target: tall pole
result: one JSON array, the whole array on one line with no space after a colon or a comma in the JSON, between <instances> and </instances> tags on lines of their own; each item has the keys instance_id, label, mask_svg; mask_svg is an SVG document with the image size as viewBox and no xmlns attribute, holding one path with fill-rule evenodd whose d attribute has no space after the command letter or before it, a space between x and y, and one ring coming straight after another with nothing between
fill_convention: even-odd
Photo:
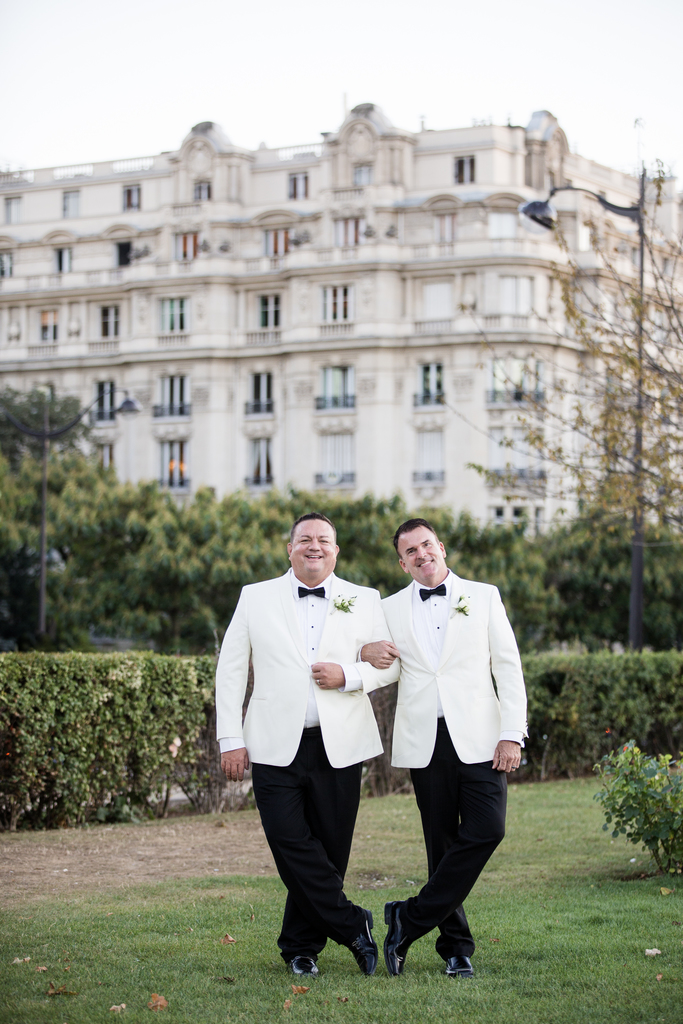
<instances>
[{"instance_id":1,"label":"tall pole","mask_svg":"<svg viewBox=\"0 0 683 1024\"><path fill-rule=\"evenodd\" d=\"M47 549L46 526L47 491L49 436L49 410L48 401L46 395L44 409L44 417L42 443L43 450L42 455L42 485L41 508L40 557L39 612L39 619L38 634L42 637L46 632L46 599Z\"/></svg>"},{"instance_id":2,"label":"tall pole","mask_svg":"<svg viewBox=\"0 0 683 1024\"><path fill-rule=\"evenodd\" d=\"M642 489L643 449L643 342L644 266L645 247L644 240L645 185L646 179L644 164L641 173L639 206L640 216L638 221L639 233L639 302L637 316L637 374L636 419L634 445L634 459L635 493L632 530L631 580L629 612L629 646L635 650L642 650L643 642L644 539L644 522Z\"/></svg>"}]
</instances>

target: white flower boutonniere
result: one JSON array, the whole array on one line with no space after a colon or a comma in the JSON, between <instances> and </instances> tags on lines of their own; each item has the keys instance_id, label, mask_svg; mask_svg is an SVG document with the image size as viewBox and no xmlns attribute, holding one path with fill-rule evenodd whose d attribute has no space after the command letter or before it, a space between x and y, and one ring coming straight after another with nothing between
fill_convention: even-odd
<instances>
[{"instance_id":1,"label":"white flower boutonniere","mask_svg":"<svg viewBox=\"0 0 683 1024\"><path fill-rule=\"evenodd\" d=\"M468 600L465 595L461 595L459 598L457 603L454 607L452 614L461 613L467 616L470 612L470 605Z\"/></svg>"},{"instance_id":2,"label":"white flower boutonniere","mask_svg":"<svg viewBox=\"0 0 683 1024\"><path fill-rule=\"evenodd\" d=\"M341 596L334 599L333 604L335 609L345 613L351 613L356 600L355 596L346 598Z\"/></svg>"}]
</instances>

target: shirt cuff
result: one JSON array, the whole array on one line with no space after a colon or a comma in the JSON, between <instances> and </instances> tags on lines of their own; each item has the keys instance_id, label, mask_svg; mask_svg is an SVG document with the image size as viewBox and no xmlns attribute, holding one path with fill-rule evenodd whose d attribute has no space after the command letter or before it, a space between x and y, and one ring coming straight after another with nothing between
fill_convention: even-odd
<instances>
[{"instance_id":1,"label":"shirt cuff","mask_svg":"<svg viewBox=\"0 0 683 1024\"><path fill-rule=\"evenodd\" d=\"M228 752L234 750L239 749L246 746L242 737L225 737L219 739L220 753Z\"/></svg>"},{"instance_id":2,"label":"shirt cuff","mask_svg":"<svg viewBox=\"0 0 683 1024\"><path fill-rule=\"evenodd\" d=\"M501 731L499 739L501 741L511 741L519 743L520 747L524 747L524 736L523 732L514 730L508 730L506 731Z\"/></svg>"},{"instance_id":3,"label":"shirt cuff","mask_svg":"<svg viewBox=\"0 0 683 1024\"><path fill-rule=\"evenodd\" d=\"M341 665L345 678L345 685L340 690L340 692L350 692L355 690L362 689L363 684L360 672L356 664L343 664Z\"/></svg>"}]
</instances>

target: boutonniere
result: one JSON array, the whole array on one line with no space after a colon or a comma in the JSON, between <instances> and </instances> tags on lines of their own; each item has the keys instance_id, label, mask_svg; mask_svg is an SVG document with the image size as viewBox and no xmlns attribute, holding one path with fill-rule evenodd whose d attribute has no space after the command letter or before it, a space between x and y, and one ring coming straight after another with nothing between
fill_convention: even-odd
<instances>
[{"instance_id":1,"label":"boutonniere","mask_svg":"<svg viewBox=\"0 0 683 1024\"><path fill-rule=\"evenodd\" d=\"M457 604L453 607L452 616L457 613L461 613L467 616L470 612L470 605L468 599L464 594L459 597Z\"/></svg>"},{"instance_id":2,"label":"boutonniere","mask_svg":"<svg viewBox=\"0 0 683 1024\"><path fill-rule=\"evenodd\" d=\"M334 599L333 604L334 608L345 613L351 613L356 600L355 596L346 598L341 596Z\"/></svg>"}]
</instances>

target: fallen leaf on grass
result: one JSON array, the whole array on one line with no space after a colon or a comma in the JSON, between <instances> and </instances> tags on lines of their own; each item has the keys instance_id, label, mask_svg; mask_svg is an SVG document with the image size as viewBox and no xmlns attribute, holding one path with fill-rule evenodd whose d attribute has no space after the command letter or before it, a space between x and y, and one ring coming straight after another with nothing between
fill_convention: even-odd
<instances>
[{"instance_id":1,"label":"fallen leaf on grass","mask_svg":"<svg viewBox=\"0 0 683 1024\"><path fill-rule=\"evenodd\" d=\"M113 914L113 912L108 912L107 911L106 916L112 916Z\"/></svg>"},{"instance_id":2,"label":"fallen leaf on grass","mask_svg":"<svg viewBox=\"0 0 683 1024\"><path fill-rule=\"evenodd\" d=\"M284 1009L287 1010L291 1009L292 1002L290 999L286 999L284 1003Z\"/></svg>"},{"instance_id":3,"label":"fallen leaf on grass","mask_svg":"<svg viewBox=\"0 0 683 1024\"><path fill-rule=\"evenodd\" d=\"M226 932L226 935L220 940L221 944L234 944L237 940L232 937Z\"/></svg>"},{"instance_id":4,"label":"fallen leaf on grass","mask_svg":"<svg viewBox=\"0 0 683 1024\"><path fill-rule=\"evenodd\" d=\"M306 986L300 985L295 985L293 983L291 987L294 994L304 994L310 990L310 988Z\"/></svg>"},{"instance_id":5,"label":"fallen leaf on grass","mask_svg":"<svg viewBox=\"0 0 683 1024\"><path fill-rule=\"evenodd\" d=\"M661 955L661 950L657 949L658 948L654 948L650 949L646 949L645 951L645 955L653 957L657 955Z\"/></svg>"},{"instance_id":6,"label":"fallen leaf on grass","mask_svg":"<svg viewBox=\"0 0 683 1024\"><path fill-rule=\"evenodd\" d=\"M11 962L14 964L18 964L26 962L29 962L31 958L29 957L21 958L15 957L13 961Z\"/></svg>"},{"instance_id":7,"label":"fallen leaf on grass","mask_svg":"<svg viewBox=\"0 0 683 1024\"><path fill-rule=\"evenodd\" d=\"M126 1009L126 1005L127 1004L123 1003L118 1005L113 1005L109 1008L110 1012L115 1012L119 1013Z\"/></svg>"},{"instance_id":8,"label":"fallen leaf on grass","mask_svg":"<svg viewBox=\"0 0 683 1024\"><path fill-rule=\"evenodd\" d=\"M62 985L57 988L55 988L54 984L50 981L49 986L47 993L48 996L67 995L77 995L78 993L74 991L69 991L66 989L66 985Z\"/></svg>"},{"instance_id":9,"label":"fallen leaf on grass","mask_svg":"<svg viewBox=\"0 0 683 1024\"><path fill-rule=\"evenodd\" d=\"M667 896L673 894L674 890L670 889L666 887L660 887L660 892L662 896Z\"/></svg>"},{"instance_id":10,"label":"fallen leaf on grass","mask_svg":"<svg viewBox=\"0 0 683 1024\"><path fill-rule=\"evenodd\" d=\"M337 997L338 1002L342 1003L346 1003L349 1001L349 997Z\"/></svg>"},{"instance_id":11,"label":"fallen leaf on grass","mask_svg":"<svg viewBox=\"0 0 683 1024\"><path fill-rule=\"evenodd\" d=\"M681 922L679 921L673 921L672 924L674 926L681 926Z\"/></svg>"},{"instance_id":12,"label":"fallen leaf on grass","mask_svg":"<svg viewBox=\"0 0 683 1024\"><path fill-rule=\"evenodd\" d=\"M223 828L227 827L225 822L223 821L220 821L216 822L216 827L220 827Z\"/></svg>"},{"instance_id":13,"label":"fallen leaf on grass","mask_svg":"<svg viewBox=\"0 0 683 1024\"><path fill-rule=\"evenodd\" d=\"M235 977L231 976L221 976L216 980L221 980L226 982L229 983L235 983Z\"/></svg>"},{"instance_id":14,"label":"fallen leaf on grass","mask_svg":"<svg viewBox=\"0 0 683 1024\"><path fill-rule=\"evenodd\" d=\"M660 973L656 975L656 981L660 983L663 978L663 974Z\"/></svg>"},{"instance_id":15,"label":"fallen leaf on grass","mask_svg":"<svg viewBox=\"0 0 683 1024\"><path fill-rule=\"evenodd\" d=\"M497 938L491 938L489 941L493 943L499 943L501 939Z\"/></svg>"},{"instance_id":16,"label":"fallen leaf on grass","mask_svg":"<svg viewBox=\"0 0 683 1024\"><path fill-rule=\"evenodd\" d=\"M64 968L64 971L68 971L70 970L70 966L68 966Z\"/></svg>"},{"instance_id":17,"label":"fallen leaf on grass","mask_svg":"<svg viewBox=\"0 0 683 1024\"><path fill-rule=\"evenodd\" d=\"M39 966L35 968L36 972L43 972L47 971L47 967L45 966Z\"/></svg>"},{"instance_id":18,"label":"fallen leaf on grass","mask_svg":"<svg viewBox=\"0 0 683 1024\"><path fill-rule=\"evenodd\" d=\"M168 1008L168 1001L162 996L153 992L151 998L147 1005L149 1009L156 1011Z\"/></svg>"}]
</instances>

